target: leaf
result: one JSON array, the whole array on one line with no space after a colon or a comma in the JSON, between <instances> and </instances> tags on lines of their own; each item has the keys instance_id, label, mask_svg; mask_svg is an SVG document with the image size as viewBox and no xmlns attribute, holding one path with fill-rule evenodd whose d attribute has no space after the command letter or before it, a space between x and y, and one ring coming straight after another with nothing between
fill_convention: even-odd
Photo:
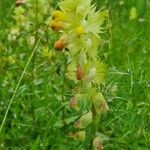
<instances>
[{"instance_id":1,"label":"leaf","mask_svg":"<svg viewBox=\"0 0 150 150\"><path fill-rule=\"evenodd\" d=\"M96 134L101 140L102 138L102 142L104 142L109 141L109 137L106 135L102 133L98 132Z\"/></svg>"},{"instance_id":2,"label":"leaf","mask_svg":"<svg viewBox=\"0 0 150 150\"><path fill-rule=\"evenodd\" d=\"M40 136L38 136L32 146L31 150L35 150L39 149L40 140Z\"/></svg>"},{"instance_id":3,"label":"leaf","mask_svg":"<svg viewBox=\"0 0 150 150\"><path fill-rule=\"evenodd\" d=\"M75 116L65 119L65 123L68 124L69 124L75 121L78 117L79 116Z\"/></svg>"}]
</instances>

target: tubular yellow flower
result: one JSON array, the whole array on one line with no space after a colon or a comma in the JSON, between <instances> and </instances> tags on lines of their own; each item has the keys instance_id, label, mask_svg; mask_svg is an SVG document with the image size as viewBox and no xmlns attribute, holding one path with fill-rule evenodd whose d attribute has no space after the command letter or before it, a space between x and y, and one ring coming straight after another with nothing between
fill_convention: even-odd
<instances>
[{"instance_id":1,"label":"tubular yellow flower","mask_svg":"<svg viewBox=\"0 0 150 150\"><path fill-rule=\"evenodd\" d=\"M61 21L65 20L65 16L64 12L57 10L55 10L52 15L53 20L57 21Z\"/></svg>"},{"instance_id":2,"label":"tubular yellow flower","mask_svg":"<svg viewBox=\"0 0 150 150\"><path fill-rule=\"evenodd\" d=\"M61 31L59 30L63 29L63 22L61 21L54 21L56 20L52 21L51 26L52 30L58 32L56 31Z\"/></svg>"},{"instance_id":3,"label":"tubular yellow flower","mask_svg":"<svg viewBox=\"0 0 150 150\"><path fill-rule=\"evenodd\" d=\"M76 30L76 34L79 38L80 37L84 34L85 30L84 31L83 25L82 27L81 25L77 27Z\"/></svg>"}]
</instances>

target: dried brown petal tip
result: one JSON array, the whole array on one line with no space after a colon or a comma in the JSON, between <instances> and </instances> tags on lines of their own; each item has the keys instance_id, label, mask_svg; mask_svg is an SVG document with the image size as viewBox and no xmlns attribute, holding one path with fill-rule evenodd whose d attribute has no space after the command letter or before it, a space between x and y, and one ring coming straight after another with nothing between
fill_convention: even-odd
<instances>
[{"instance_id":1,"label":"dried brown petal tip","mask_svg":"<svg viewBox=\"0 0 150 150\"><path fill-rule=\"evenodd\" d=\"M21 6L21 5L25 4L25 0L16 0L16 6Z\"/></svg>"}]
</instances>

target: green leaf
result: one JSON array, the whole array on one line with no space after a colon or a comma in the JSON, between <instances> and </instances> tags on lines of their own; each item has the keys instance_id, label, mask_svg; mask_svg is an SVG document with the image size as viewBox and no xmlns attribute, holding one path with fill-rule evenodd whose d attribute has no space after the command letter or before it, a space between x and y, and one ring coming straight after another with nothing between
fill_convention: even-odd
<instances>
[{"instance_id":1,"label":"green leaf","mask_svg":"<svg viewBox=\"0 0 150 150\"><path fill-rule=\"evenodd\" d=\"M38 136L32 146L31 150L35 150L39 149L40 140L40 136Z\"/></svg>"}]
</instances>

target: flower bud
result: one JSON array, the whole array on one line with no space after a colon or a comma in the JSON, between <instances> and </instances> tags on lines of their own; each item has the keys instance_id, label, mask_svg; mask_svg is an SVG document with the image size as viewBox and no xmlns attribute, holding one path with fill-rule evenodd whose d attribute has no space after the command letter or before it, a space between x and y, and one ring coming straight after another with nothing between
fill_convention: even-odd
<instances>
[{"instance_id":1,"label":"flower bud","mask_svg":"<svg viewBox=\"0 0 150 150\"><path fill-rule=\"evenodd\" d=\"M103 148L101 141L102 140L98 137L96 137L93 141L93 149L96 150L102 150Z\"/></svg>"},{"instance_id":2,"label":"flower bud","mask_svg":"<svg viewBox=\"0 0 150 150\"><path fill-rule=\"evenodd\" d=\"M66 39L62 38L57 41L56 42L54 46L55 49L58 50L62 51L66 46L67 42Z\"/></svg>"},{"instance_id":3,"label":"flower bud","mask_svg":"<svg viewBox=\"0 0 150 150\"><path fill-rule=\"evenodd\" d=\"M72 98L69 102L69 106L72 108L77 108L78 102L76 98Z\"/></svg>"},{"instance_id":4,"label":"flower bud","mask_svg":"<svg viewBox=\"0 0 150 150\"><path fill-rule=\"evenodd\" d=\"M65 15L64 12L63 12L59 10L55 10L52 15L53 20L58 21L63 21L65 19Z\"/></svg>"},{"instance_id":5,"label":"flower bud","mask_svg":"<svg viewBox=\"0 0 150 150\"><path fill-rule=\"evenodd\" d=\"M61 31L59 30L63 29L63 25L62 21L52 21L51 25L51 29L56 32Z\"/></svg>"},{"instance_id":6,"label":"flower bud","mask_svg":"<svg viewBox=\"0 0 150 150\"><path fill-rule=\"evenodd\" d=\"M79 37L80 38L84 33L85 32L83 27L81 25L76 28L76 33L77 37Z\"/></svg>"},{"instance_id":7,"label":"flower bud","mask_svg":"<svg viewBox=\"0 0 150 150\"><path fill-rule=\"evenodd\" d=\"M77 69L76 76L77 80L82 80L84 76L84 72L83 68L79 65L78 64Z\"/></svg>"},{"instance_id":8,"label":"flower bud","mask_svg":"<svg viewBox=\"0 0 150 150\"><path fill-rule=\"evenodd\" d=\"M105 100L104 101L100 101L99 108L100 108L100 112L106 112L108 110L108 106Z\"/></svg>"},{"instance_id":9,"label":"flower bud","mask_svg":"<svg viewBox=\"0 0 150 150\"><path fill-rule=\"evenodd\" d=\"M95 97L93 101L94 106L97 112L98 113L105 112L109 109L107 104L102 94L100 93L98 93Z\"/></svg>"},{"instance_id":10,"label":"flower bud","mask_svg":"<svg viewBox=\"0 0 150 150\"><path fill-rule=\"evenodd\" d=\"M88 125L92 123L92 113L90 112L84 115L78 120L75 122L74 127L79 128L86 128Z\"/></svg>"}]
</instances>

